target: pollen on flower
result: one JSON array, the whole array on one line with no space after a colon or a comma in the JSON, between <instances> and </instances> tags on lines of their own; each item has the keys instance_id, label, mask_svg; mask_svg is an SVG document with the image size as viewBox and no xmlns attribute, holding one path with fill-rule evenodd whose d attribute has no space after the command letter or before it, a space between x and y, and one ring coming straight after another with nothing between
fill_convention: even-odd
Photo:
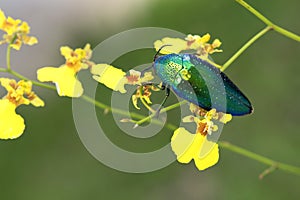
<instances>
[{"instance_id":1,"label":"pollen on flower","mask_svg":"<svg viewBox=\"0 0 300 200\"><path fill-rule=\"evenodd\" d=\"M197 129L196 133L198 133L204 136L208 135L212 135L212 133L218 130L218 126L216 125L211 121L207 119L203 119L205 120L200 120L197 124Z\"/></svg>"}]
</instances>

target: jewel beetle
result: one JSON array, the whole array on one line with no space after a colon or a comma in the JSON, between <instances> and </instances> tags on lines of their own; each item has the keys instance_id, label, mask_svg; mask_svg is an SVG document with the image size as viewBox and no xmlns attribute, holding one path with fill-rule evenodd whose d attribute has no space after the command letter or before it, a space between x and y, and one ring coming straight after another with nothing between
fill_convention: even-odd
<instances>
[{"instance_id":1,"label":"jewel beetle","mask_svg":"<svg viewBox=\"0 0 300 200\"><path fill-rule=\"evenodd\" d=\"M194 54L187 53L169 54L161 56L158 56L159 50L154 59L152 67L162 82L164 87L167 89L166 97L163 102L162 105L164 104L171 90L178 96L206 110L214 108L219 112L227 113L236 116L240 116L249 114L253 112L253 108L249 100L233 82L218 68L209 62L200 58Z\"/></svg>"}]
</instances>

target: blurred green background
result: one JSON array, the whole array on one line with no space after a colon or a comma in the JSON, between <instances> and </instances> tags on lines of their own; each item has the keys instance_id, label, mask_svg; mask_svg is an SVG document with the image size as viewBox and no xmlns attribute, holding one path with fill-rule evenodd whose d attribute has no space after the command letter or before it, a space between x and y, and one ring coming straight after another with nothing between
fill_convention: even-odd
<instances>
[{"instance_id":1,"label":"blurred green background","mask_svg":"<svg viewBox=\"0 0 300 200\"><path fill-rule=\"evenodd\" d=\"M266 169L265 165L220 148L220 162L215 166L202 172L197 171L193 163L183 165L176 162L161 170L145 174L131 174L120 172L105 166L91 156L80 141L75 128L72 116L71 99L58 97L56 93L39 88L34 89L46 101L46 108L19 107L17 111L26 119L26 131L20 139L9 141L0 141L1 174L0 183L0 199L44 199L147 199L273 199L299 199L300 195L299 187L300 181L299 177L282 171L277 171L261 180L257 176ZM10 16L23 19L31 25L33 34L41 41L34 47L24 47L21 52L13 52L13 66L24 74L34 79L36 68L48 65L59 66L63 61L58 50L60 45L69 45L73 47L81 47L89 41L93 47L110 36L131 28L152 26L170 28L184 33L201 34L210 33L213 38L221 38L224 53L212 56L216 62L222 64L253 35L263 28L264 24L232 0L173 0L113 1L109 3L105 1L88 0L84 2L78 1L53 1L53 6L49 3L32 0L25 3L21 1L0 2L0 7ZM221 139L277 160L299 166L300 141L298 128L300 107L300 82L298 76L300 72L299 58L300 44L275 32L270 32L262 38L243 54L225 73L245 92L254 106L255 111L251 116L237 117L224 128ZM251 0L247 1L276 23L300 35L299 12L299 0L282 1L265 1ZM148 140L135 139L125 135L115 126L110 114L104 115L99 109L99 121L107 126L107 133L112 140L126 149L141 151L150 151L158 148L169 142L171 134L166 128L158 135ZM134 66L151 61L155 50L128 53L114 62L121 66ZM109 90L100 87L97 98L109 103ZM1 47L1 65L4 65L5 48ZM169 122L179 123L177 118L168 118Z\"/></svg>"}]
</instances>

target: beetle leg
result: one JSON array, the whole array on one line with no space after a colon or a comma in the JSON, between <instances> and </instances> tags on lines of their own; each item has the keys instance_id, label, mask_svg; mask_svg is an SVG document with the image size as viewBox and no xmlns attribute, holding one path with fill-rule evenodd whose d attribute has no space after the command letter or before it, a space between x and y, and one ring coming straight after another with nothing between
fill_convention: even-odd
<instances>
[{"instance_id":1,"label":"beetle leg","mask_svg":"<svg viewBox=\"0 0 300 200\"><path fill-rule=\"evenodd\" d=\"M163 85L152 83L154 82L146 82L141 84L143 85L141 86L145 86L149 85L154 86L160 89L161 90L165 90L165 97L157 110L156 109L155 116L158 117L160 112L160 111L166 102L170 94L170 86L163 83L161 84Z\"/></svg>"},{"instance_id":2,"label":"beetle leg","mask_svg":"<svg viewBox=\"0 0 300 200\"><path fill-rule=\"evenodd\" d=\"M160 112L162 108L166 102L170 94L170 89L169 85L162 84L164 85L161 86L161 90L167 89L166 90L165 97L159 107L156 111L155 116L158 117Z\"/></svg>"},{"instance_id":3,"label":"beetle leg","mask_svg":"<svg viewBox=\"0 0 300 200\"><path fill-rule=\"evenodd\" d=\"M149 86L154 86L160 90L165 90L166 87L164 83L160 84L162 83L157 84L159 83L148 82L144 82L140 85L142 86L146 86L151 85Z\"/></svg>"}]
</instances>

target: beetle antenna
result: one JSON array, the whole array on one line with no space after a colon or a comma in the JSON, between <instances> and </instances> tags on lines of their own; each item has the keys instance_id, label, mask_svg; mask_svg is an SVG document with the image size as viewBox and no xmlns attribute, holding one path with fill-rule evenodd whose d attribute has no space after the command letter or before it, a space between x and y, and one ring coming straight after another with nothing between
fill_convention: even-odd
<instances>
[{"instance_id":1,"label":"beetle antenna","mask_svg":"<svg viewBox=\"0 0 300 200\"><path fill-rule=\"evenodd\" d=\"M166 45L161 46L154 56L153 60L153 64L149 67L148 67L145 69L141 71L141 76L143 76L145 72L146 71L151 70L149 69L153 68L154 63L158 56L158 55L163 48L169 46L173 46L169 44L164 44Z\"/></svg>"},{"instance_id":2,"label":"beetle antenna","mask_svg":"<svg viewBox=\"0 0 300 200\"><path fill-rule=\"evenodd\" d=\"M156 59L157 59L158 55L163 48L169 46L173 46L169 44L164 44L166 45L161 46L154 56L153 61L154 63Z\"/></svg>"}]
</instances>

